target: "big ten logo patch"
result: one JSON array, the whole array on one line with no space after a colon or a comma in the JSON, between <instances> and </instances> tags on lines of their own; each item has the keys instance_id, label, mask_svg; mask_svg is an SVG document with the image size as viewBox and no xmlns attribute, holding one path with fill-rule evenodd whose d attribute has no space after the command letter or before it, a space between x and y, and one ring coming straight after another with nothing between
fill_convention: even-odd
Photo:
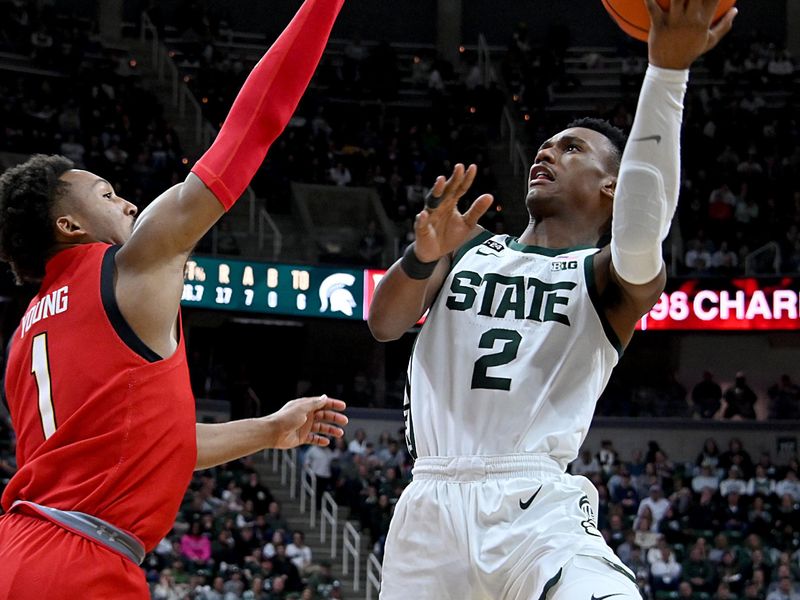
<instances>
[{"instance_id":1,"label":"big ten logo patch","mask_svg":"<svg viewBox=\"0 0 800 600\"><path fill-rule=\"evenodd\" d=\"M561 261L552 261L550 265L550 270L554 272L572 270L578 269L578 260L563 260Z\"/></svg>"},{"instance_id":2,"label":"big ten logo patch","mask_svg":"<svg viewBox=\"0 0 800 600\"><path fill-rule=\"evenodd\" d=\"M579 501L579 507L584 516L583 520L581 521L581 525L587 534L597 537L602 537L602 535L598 529L594 510L587 496L583 495Z\"/></svg>"},{"instance_id":3,"label":"big ten logo patch","mask_svg":"<svg viewBox=\"0 0 800 600\"><path fill-rule=\"evenodd\" d=\"M483 245L492 250L499 252L503 251L505 247L500 243L496 241L492 240L488 240L483 243Z\"/></svg>"}]
</instances>

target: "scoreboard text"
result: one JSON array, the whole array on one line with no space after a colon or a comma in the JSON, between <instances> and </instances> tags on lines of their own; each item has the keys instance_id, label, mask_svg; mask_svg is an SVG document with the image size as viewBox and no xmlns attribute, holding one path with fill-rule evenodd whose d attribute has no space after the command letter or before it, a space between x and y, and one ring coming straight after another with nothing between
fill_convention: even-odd
<instances>
[{"instance_id":1,"label":"scoreboard text","mask_svg":"<svg viewBox=\"0 0 800 600\"><path fill-rule=\"evenodd\" d=\"M194 257L186 263L182 306L269 314L366 320L373 295L385 270L320 267L200 257ZM638 328L644 330L759 330L800 330L800 278L721 278L672 279L654 307L641 321Z\"/></svg>"}]
</instances>

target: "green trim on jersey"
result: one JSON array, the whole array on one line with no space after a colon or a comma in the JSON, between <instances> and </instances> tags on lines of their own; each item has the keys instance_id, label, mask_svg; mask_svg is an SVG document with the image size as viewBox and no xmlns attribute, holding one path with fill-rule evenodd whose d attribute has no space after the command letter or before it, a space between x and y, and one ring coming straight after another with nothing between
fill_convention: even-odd
<instances>
[{"instance_id":1,"label":"green trim on jersey","mask_svg":"<svg viewBox=\"0 0 800 600\"><path fill-rule=\"evenodd\" d=\"M546 582L539 600L546 600L547 595L552 588L558 583L561 577L563 570L563 566L555 576Z\"/></svg>"},{"instance_id":2,"label":"green trim on jersey","mask_svg":"<svg viewBox=\"0 0 800 600\"><path fill-rule=\"evenodd\" d=\"M484 230L472 239L468 241L457 250L453 258L450 268L451 270L469 250L479 245L494 236L490 231Z\"/></svg>"},{"instance_id":3,"label":"green trim on jersey","mask_svg":"<svg viewBox=\"0 0 800 600\"><path fill-rule=\"evenodd\" d=\"M588 245L554 249L531 245L526 245L519 242L517 238L507 236L506 241L508 247L519 252L528 253L540 254L545 256L554 257L571 252L575 251L588 250L596 247Z\"/></svg>"},{"instance_id":4,"label":"green trim on jersey","mask_svg":"<svg viewBox=\"0 0 800 600\"><path fill-rule=\"evenodd\" d=\"M616 333L607 318L601 303L600 295L596 285L594 266L594 254L585 257L584 262L584 270L589 296L602 325L603 329L608 340L616 350L619 356L622 357L624 350L622 345Z\"/></svg>"},{"instance_id":5,"label":"green trim on jersey","mask_svg":"<svg viewBox=\"0 0 800 600\"><path fill-rule=\"evenodd\" d=\"M619 573L623 575L635 585L638 587L638 583L635 577L631 575L631 573L621 567L610 560L602 556L602 560L611 568Z\"/></svg>"}]
</instances>

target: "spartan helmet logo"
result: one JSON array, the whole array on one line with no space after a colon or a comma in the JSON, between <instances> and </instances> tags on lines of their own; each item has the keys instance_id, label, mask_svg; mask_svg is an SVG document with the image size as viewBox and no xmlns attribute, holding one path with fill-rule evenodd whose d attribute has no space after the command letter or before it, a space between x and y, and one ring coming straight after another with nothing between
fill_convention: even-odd
<instances>
[{"instance_id":1,"label":"spartan helmet logo","mask_svg":"<svg viewBox=\"0 0 800 600\"><path fill-rule=\"evenodd\" d=\"M347 273L336 273L325 278L320 286L319 293L321 305L320 312L326 312L330 306L330 312L340 312L348 316L353 316L353 310L356 306L356 302L352 294L347 288L355 283L355 276Z\"/></svg>"}]
</instances>

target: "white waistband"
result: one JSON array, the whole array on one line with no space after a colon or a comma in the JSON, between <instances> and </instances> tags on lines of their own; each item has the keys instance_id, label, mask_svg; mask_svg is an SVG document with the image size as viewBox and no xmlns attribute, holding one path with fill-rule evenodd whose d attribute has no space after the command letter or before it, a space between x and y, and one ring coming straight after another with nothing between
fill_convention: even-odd
<instances>
[{"instance_id":1,"label":"white waistband","mask_svg":"<svg viewBox=\"0 0 800 600\"><path fill-rule=\"evenodd\" d=\"M414 462L413 479L428 479L462 481L474 481L486 479L502 479L518 477L535 477L540 478L544 475L553 476L565 474L559 463L548 454L517 454L482 456L420 457Z\"/></svg>"}]
</instances>

